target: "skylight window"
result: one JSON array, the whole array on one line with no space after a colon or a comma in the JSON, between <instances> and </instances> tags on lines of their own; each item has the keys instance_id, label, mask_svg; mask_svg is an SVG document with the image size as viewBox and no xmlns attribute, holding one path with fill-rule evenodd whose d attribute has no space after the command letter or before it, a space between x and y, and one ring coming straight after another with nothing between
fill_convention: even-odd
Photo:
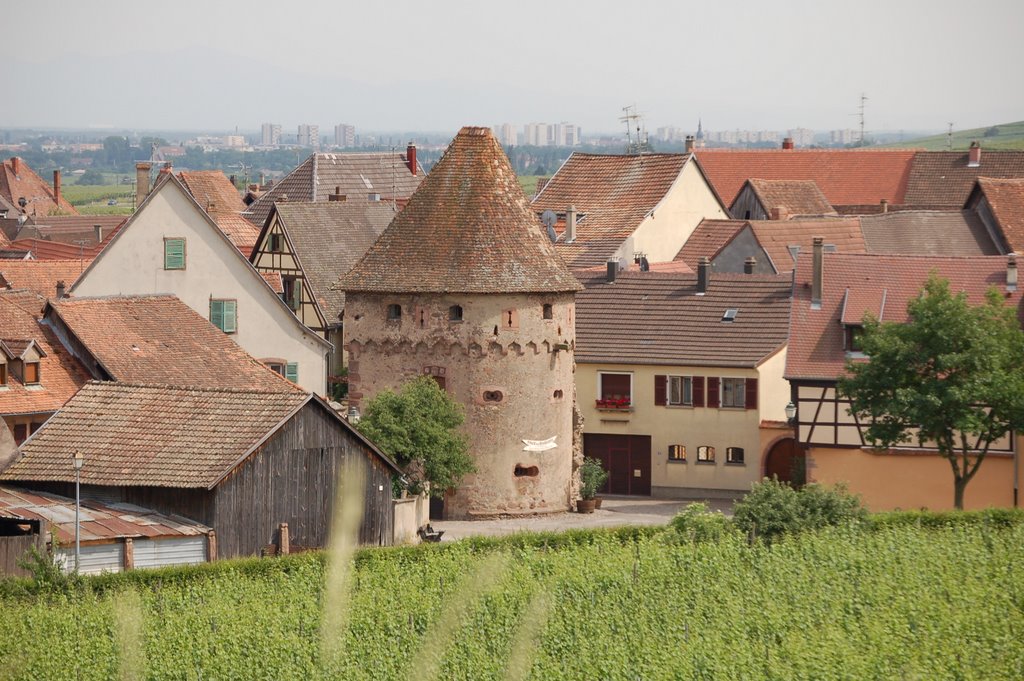
<instances>
[{"instance_id":1,"label":"skylight window","mask_svg":"<svg viewBox=\"0 0 1024 681\"><path fill-rule=\"evenodd\" d=\"M837 246L834 244L825 244L823 249L825 253L837 253Z\"/></svg>"},{"instance_id":2,"label":"skylight window","mask_svg":"<svg viewBox=\"0 0 1024 681\"><path fill-rule=\"evenodd\" d=\"M738 309L730 308L726 309L721 319L721 322L726 323L732 323L735 319L738 313Z\"/></svg>"}]
</instances>

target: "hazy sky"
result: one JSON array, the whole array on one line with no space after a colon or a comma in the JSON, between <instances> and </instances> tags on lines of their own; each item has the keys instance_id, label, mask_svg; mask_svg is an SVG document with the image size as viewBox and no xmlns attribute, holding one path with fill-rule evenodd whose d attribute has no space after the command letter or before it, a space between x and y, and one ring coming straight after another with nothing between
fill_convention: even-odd
<instances>
[{"instance_id":1,"label":"hazy sky","mask_svg":"<svg viewBox=\"0 0 1024 681\"><path fill-rule=\"evenodd\" d=\"M573 3L550 0L376 2L248 0L106 1L0 0L5 19L0 127L78 127L107 125L140 129L257 129L262 122L280 122L289 133L301 122L317 123L328 138L335 123L348 122L360 130L455 131L460 125L568 121L582 125L585 132L619 131L622 106L635 103L651 129L668 124L692 129L700 116L706 129L854 128L860 93L867 93L867 130L944 129L950 120L959 129L1024 119L1024 2L1017 0L718 1L593 0Z\"/></svg>"}]
</instances>

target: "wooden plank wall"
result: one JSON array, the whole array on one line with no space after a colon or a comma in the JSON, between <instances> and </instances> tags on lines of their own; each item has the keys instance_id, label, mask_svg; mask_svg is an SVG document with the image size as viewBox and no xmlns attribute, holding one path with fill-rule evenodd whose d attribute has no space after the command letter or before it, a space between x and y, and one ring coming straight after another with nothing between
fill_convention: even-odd
<instances>
[{"instance_id":1,"label":"wooden plank wall","mask_svg":"<svg viewBox=\"0 0 1024 681\"><path fill-rule=\"evenodd\" d=\"M41 552L45 552L45 534L38 534L7 536L0 536L0 576L30 576L29 572L18 566L19 562L34 545Z\"/></svg>"},{"instance_id":2,"label":"wooden plank wall","mask_svg":"<svg viewBox=\"0 0 1024 681\"><path fill-rule=\"evenodd\" d=\"M286 425L243 465L217 487L213 527L217 530L219 558L257 555L262 547L277 543L279 523L288 523L291 545L318 549L327 543L331 510L339 475L348 456L360 456L366 461L365 502L360 534L361 544L388 545L393 542L393 516L390 470L318 404L311 402L290 420Z\"/></svg>"}]
</instances>

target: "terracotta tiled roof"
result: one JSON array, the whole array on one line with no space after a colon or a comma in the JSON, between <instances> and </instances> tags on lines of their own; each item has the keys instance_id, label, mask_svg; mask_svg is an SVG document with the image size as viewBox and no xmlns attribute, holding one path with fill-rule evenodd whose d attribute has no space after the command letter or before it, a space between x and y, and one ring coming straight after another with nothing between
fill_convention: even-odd
<instances>
[{"instance_id":1,"label":"terracotta tiled roof","mask_svg":"<svg viewBox=\"0 0 1024 681\"><path fill-rule=\"evenodd\" d=\"M87 263L92 259L111 241L127 222L126 218L119 217L116 223L112 222L102 223L111 227L104 230L103 240L97 245L94 238L94 230L78 233L82 238L76 241L88 241L93 245L63 241L48 235L44 238L20 238L10 243L8 247L30 251L33 257L40 260L61 260L84 259ZM73 232L62 236L67 237L73 236ZM33 226L33 233L38 233Z\"/></svg>"},{"instance_id":2,"label":"terracotta tiled roof","mask_svg":"<svg viewBox=\"0 0 1024 681\"><path fill-rule=\"evenodd\" d=\"M902 211L861 217L860 222L868 252L879 254L966 256L999 255L1000 251L979 217L972 211Z\"/></svg>"},{"instance_id":3,"label":"terracotta tiled roof","mask_svg":"<svg viewBox=\"0 0 1024 681\"><path fill-rule=\"evenodd\" d=\"M259 228L237 213L219 213L212 216L217 226L246 258L248 259L257 241L260 232Z\"/></svg>"},{"instance_id":4,"label":"terracotta tiled roof","mask_svg":"<svg viewBox=\"0 0 1024 681\"><path fill-rule=\"evenodd\" d=\"M0 286L8 285L14 289L26 289L44 298L50 298L56 296L56 283L63 280L68 290L92 259L75 260L0 260Z\"/></svg>"},{"instance_id":5,"label":"terracotta tiled roof","mask_svg":"<svg viewBox=\"0 0 1024 681\"><path fill-rule=\"evenodd\" d=\"M0 414L19 414L52 412L60 408L89 378L83 366L65 350L50 328L40 323L44 299L29 291L0 291L0 336L12 339L33 339L45 354L40 363L40 382L38 386L25 386L12 372L8 373L8 388L0 391Z\"/></svg>"},{"instance_id":6,"label":"terracotta tiled roof","mask_svg":"<svg viewBox=\"0 0 1024 681\"><path fill-rule=\"evenodd\" d=\"M349 202L364 200L371 194L379 194L382 200L406 199L414 193L425 175L419 163L415 175L409 170L405 154L392 152L360 152L356 153L314 153L290 173L261 195L247 210L246 217L256 224L263 225L273 204L286 195L289 201L328 201L327 197L339 188Z\"/></svg>"},{"instance_id":7,"label":"terracotta tiled roof","mask_svg":"<svg viewBox=\"0 0 1024 681\"><path fill-rule=\"evenodd\" d=\"M786 343L791 290L790 276L713 274L705 295L697 295L696 275L649 272L621 272L611 285L598 273L583 279L587 289L577 294L576 361L582 363L631 363L649 365L676 365L754 367ZM721 322L726 309L738 309L734 322Z\"/></svg>"},{"instance_id":8,"label":"terracotta tiled roof","mask_svg":"<svg viewBox=\"0 0 1024 681\"><path fill-rule=\"evenodd\" d=\"M241 201L241 195L228 178L220 169L211 171L182 171L177 174L183 184L199 205L211 215L215 215L219 213L239 213L245 211L248 207Z\"/></svg>"},{"instance_id":9,"label":"terracotta tiled roof","mask_svg":"<svg viewBox=\"0 0 1024 681\"><path fill-rule=\"evenodd\" d=\"M694 153L707 176L726 204L731 205L747 179L758 178L777 180L813 180L821 190L831 205L876 204L883 198L892 203L902 203L907 187L911 161L916 152L912 150L734 150L700 149Z\"/></svg>"},{"instance_id":10,"label":"terracotta tiled roof","mask_svg":"<svg viewBox=\"0 0 1024 681\"><path fill-rule=\"evenodd\" d=\"M177 515L166 515L128 503L120 502L103 502L96 499L82 498L80 504L79 536L82 542L97 542L128 537L141 538L194 536L208 534L211 529L197 522ZM0 517L16 518L46 521L50 529L55 530L57 540L64 545L75 542L75 500L46 492L33 491L6 485L0 487Z\"/></svg>"},{"instance_id":11,"label":"terracotta tiled roof","mask_svg":"<svg viewBox=\"0 0 1024 681\"><path fill-rule=\"evenodd\" d=\"M695 270L701 257L712 259L749 223L744 220L725 220L703 219L674 258L676 262L685 262L690 268Z\"/></svg>"},{"instance_id":12,"label":"terracotta tiled roof","mask_svg":"<svg viewBox=\"0 0 1024 681\"><path fill-rule=\"evenodd\" d=\"M642 221L666 195L678 177L689 157L685 154L608 155L578 153L574 152L543 188L533 201L530 207L539 215L547 209L563 215L571 204L578 210L576 237L570 244L560 240L556 248L568 265L574 269L602 265L639 226Z\"/></svg>"},{"instance_id":13,"label":"terracotta tiled roof","mask_svg":"<svg viewBox=\"0 0 1024 681\"><path fill-rule=\"evenodd\" d=\"M826 247L835 246L836 251L842 253L866 253L866 247L859 220L855 219L827 219L823 220L750 221L753 232L778 273L791 272L795 264L792 252L795 245L799 252L811 250L814 237L823 236Z\"/></svg>"},{"instance_id":14,"label":"terracotta tiled roof","mask_svg":"<svg viewBox=\"0 0 1024 681\"><path fill-rule=\"evenodd\" d=\"M504 293L576 291L580 286L557 254L536 214L532 210L504 153L489 128L464 127L406 206L352 270L340 280L338 287L346 291Z\"/></svg>"},{"instance_id":15,"label":"terracotta tiled roof","mask_svg":"<svg viewBox=\"0 0 1024 681\"><path fill-rule=\"evenodd\" d=\"M3 480L23 482L38 481L74 481L74 472L68 464L68 452L80 451L86 459L80 475L82 483L109 486L143 486L189 488L210 488L313 396L298 391L270 392L184 388L93 381L86 384L65 406L21 446L18 457L0 476Z\"/></svg>"},{"instance_id":16,"label":"terracotta tiled roof","mask_svg":"<svg viewBox=\"0 0 1024 681\"><path fill-rule=\"evenodd\" d=\"M1015 252L1024 252L1024 179L995 179L986 177L977 179L977 190L984 194L996 222L1008 246Z\"/></svg>"},{"instance_id":17,"label":"terracotta tiled roof","mask_svg":"<svg viewBox=\"0 0 1024 681\"><path fill-rule=\"evenodd\" d=\"M77 216L77 210L62 196L58 204L54 199L53 186L34 172L24 159L13 157L5 160L0 165L0 193L10 205L20 206L19 199L24 198L27 203L23 210L28 215L46 216L55 211L59 211Z\"/></svg>"},{"instance_id":18,"label":"terracotta tiled roof","mask_svg":"<svg viewBox=\"0 0 1024 681\"><path fill-rule=\"evenodd\" d=\"M276 209L305 276L329 324L337 322L344 305L344 292L334 287L340 277L351 269L388 226L396 214L389 202L344 201L308 202L290 202L275 204Z\"/></svg>"},{"instance_id":19,"label":"terracotta tiled roof","mask_svg":"<svg viewBox=\"0 0 1024 681\"><path fill-rule=\"evenodd\" d=\"M773 209L784 208L790 216L799 215L823 215L834 213L833 208L820 189L813 180L785 180L749 179L748 182L762 205L770 215Z\"/></svg>"},{"instance_id":20,"label":"terracotta tiled roof","mask_svg":"<svg viewBox=\"0 0 1024 681\"><path fill-rule=\"evenodd\" d=\"M152 295L148 296L114 296L94 298L67 298L48 302L45 315L55 329L67 328L83 346L111 380L136 383L153 383L191 387L281 391L298 388L253 358L228 336L173 295ZM87 366L91 358L82 357Z\"/></svg>"},{"instance_id":21,"label":"terracotta tiled roof","mask_svg":"<svg viewBox=\"0 0 1024 681\"><path fill-rule=\"evenodd\" d=\"M989 286L996 286L1005 296L1006 303L1024 316L1021 291L1005 292L1007 258L1003 256L962 258L946 257L824 254L822 301L820 310L811 309L812 252L806 251L800 254L795 274L793 303L785 376L789 379L835 380L842 374L845 360L842 320L859 321L868 309L883 321L907 322L907 302L919 294L932 271L949 280L952 292L966 292L971 303L980 304ZM848 300L850 309L844 314L844 306Z\"/></svg>"},{"instance_id":22,"label":"terracotta tiled roof","mask_svg":"<svg viewBox=\"0 0 1024 681\"><path fill-rule=\"evenodd\" d=\"M17 240L33 238L73 245L77 252L79 248L84 247L88 250L93 249L105 241L123 225L127 218L120 215L72 215L70 216L41 216L29 218L21 228L16 236ZM101 240L96 239L96 226L100 226Z\"/></svg>"},{"instance_id":23,"label":"terracotta tiled roof","mask_svg":"<svg viewBox=\"0 0 1024 681\"><path fill-rule=\"evenodd\" d=\"M960 208L964 203L978 177L998 178L1024 178L1024 151L996 151L982 150L979 167L968 167L968 152L917 152L912 160L905 203L939 205Z\"/></svg>"}]
</instances>

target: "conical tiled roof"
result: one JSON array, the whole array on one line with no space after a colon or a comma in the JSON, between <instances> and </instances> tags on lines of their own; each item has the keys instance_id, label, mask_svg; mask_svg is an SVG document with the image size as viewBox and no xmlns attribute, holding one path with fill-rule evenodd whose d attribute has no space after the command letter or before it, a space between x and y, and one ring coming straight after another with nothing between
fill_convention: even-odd
<instances>
[{"instance_id":1,"label":"conical tiled roof","mask_svg":"<svg viewBox=\"0 0 1024 681\"><path fill-rule=\"evenodd\" d=\"M524 194L504 152L488 128L464 127L397 217L353 269L339 281L338 287L346 291L407 293L428 292L495 293L577 292L581 287L560 258Z\"/></svg>"}]
</instances>

